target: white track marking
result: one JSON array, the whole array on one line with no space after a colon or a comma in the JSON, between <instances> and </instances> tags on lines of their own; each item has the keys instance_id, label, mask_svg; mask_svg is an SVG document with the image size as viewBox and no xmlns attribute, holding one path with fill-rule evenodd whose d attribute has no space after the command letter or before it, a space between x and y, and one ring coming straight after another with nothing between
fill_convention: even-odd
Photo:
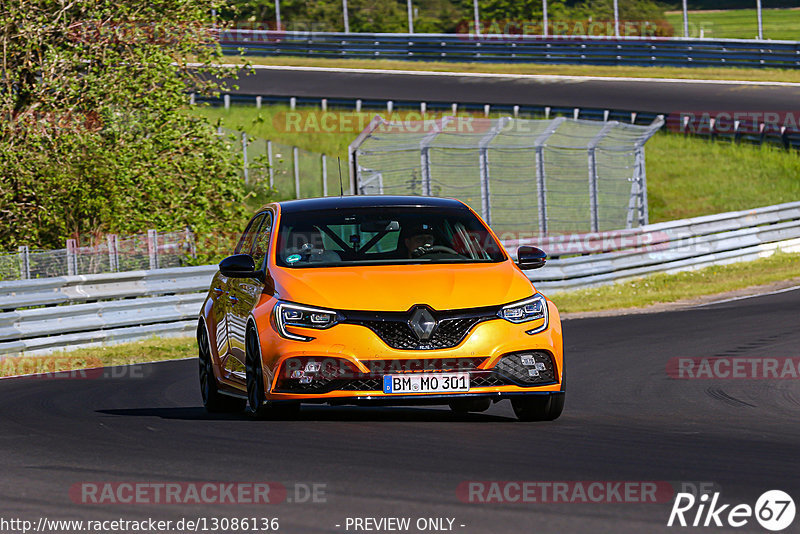
<instances>
[{"instance_id":1,"label":"white track marking","mask_svg":"<svg viewBox=\"0 0 800 534\"><path fill-rule=\"evenodd\" d=\"M605 81L612 82L616 81L673 84L700 84L734 86L740 85L749 86L800 87L800 83L791 82L763 81L686 79L662 78L615 77L607 76L583 76L485 73L465 72L403 70L324 67L250 65L253 70L274 70L283 71L330 72L362 74L409 75L418 76L505 79L527 80L544 83L557 82L573 82L578 83L592 81ZM231 64L222 64L221 67L240 67L243 65ZM189 66L199 66L199 64L192 64Z\"/></svg>"},{"instance_id":2,"label":"white track marking","mask_svg":"<svg viewBox=\"0 0 800 534\"><path fill-rule=\"evenodd\" d=\"M705 303L693 306L691 308L697 308L742 300L752 298L771 295L778 294L786 292L793 291L800 289L800 286L795 286L791 287L767 292L741 296L712 302Z\"/></svg>"}]
</instances>

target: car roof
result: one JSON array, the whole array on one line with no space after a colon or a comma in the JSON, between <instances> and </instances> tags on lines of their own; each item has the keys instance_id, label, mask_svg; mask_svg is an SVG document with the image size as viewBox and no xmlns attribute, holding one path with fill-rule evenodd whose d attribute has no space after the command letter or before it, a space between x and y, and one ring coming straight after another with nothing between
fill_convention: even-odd
<instances>
[{"instance_id":1,"label":"car roof","mask_svg":"<svg viewBox=\"0 0 800 534\"><path fill-rule=\"evenodd\" d=\"M363 195L316 198L284 201L278 203L282 213L293 213L311 210L343 209L369 207L429 207L452 208L465 208L464 204L458 200L434 197L418 196Z\"/></svg>"}]
</instances>

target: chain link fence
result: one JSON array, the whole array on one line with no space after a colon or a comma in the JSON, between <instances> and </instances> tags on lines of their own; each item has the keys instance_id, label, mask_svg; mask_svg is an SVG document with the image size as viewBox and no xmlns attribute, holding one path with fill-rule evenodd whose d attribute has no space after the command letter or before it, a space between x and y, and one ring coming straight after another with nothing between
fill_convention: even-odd
<instances>
[{"instance_id":1,"label":"chain link fence","mask_svg":"<svg viewBox=\"0 0 800 534\"><path fill-rule=\"evenodd\" d=\"M159 233L153 229L144 234L121 237L110 234L94 244L80 247L74 239L67 240L65 249L45 250L32 249L27 246L21 246L16 253L0 253L0 280L10 280L118 272L187 266L196 255L195 236L189 229L183 231Z\"/></svg>"},{"instance_id":2,"label":"chain link fence","mask_svg":"<svg viewBox=\"0 0 800 534\"><path fill-rule=\"evenodd\" d=\"M648 223L644 144L663 124L662 116L647 127L610 121L577 120L560 117L550 120L503 118L448 117L427 121L391 122L377 116L350 146L353 185L359 194L399 194L426 195L459 198L480 213L496 232L536 233L542 236L634 228Z\"/></svg>"},{"instance_id":3,"label":"chain link fence","mask_svg":"<svg viewBox=\"0 0 800 534\"><path fill-rule=\"evenodd\" d=\"M265 139L250 136L244 132L220 128L220 133L229 136L232 141L232 149L241 156L242 166L242 177L248 185L258 184L267 185L275 190L274 199L283 200L339 195L340 189L338 159L327 155L309 151L293 146ZM345 162L342 172L348 171Z\"/></svg>"}]
</instances>

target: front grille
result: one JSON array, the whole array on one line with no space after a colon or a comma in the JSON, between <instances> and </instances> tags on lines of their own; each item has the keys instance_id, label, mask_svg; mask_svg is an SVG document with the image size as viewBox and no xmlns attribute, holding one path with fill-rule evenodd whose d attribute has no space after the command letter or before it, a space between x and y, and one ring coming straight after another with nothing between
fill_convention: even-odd
<instances>
[{"instance_id":1,"label":"front grille","mask_svg":"<svg viewBox=\"0 0 800 534\"><path fill-rule=\"evenodd\" d=\"M548 352L540 351L529 351L505 355L501 358L494 368L498 373L510 379L514 382L520 385L537 385L557 382L555 367L552 356Z\"/></svg>"},{"instance_id":2,"label":"front grille","mask_svg":"<svg viewBox=\"0 0 800 534\"><path fill-rule=\"evenodd\" d=\"M361 378L347 381L341 384L338 388L339 390L350 391L382 391L383 387L383 381L382 377L369 377L367 378Z\"/></svg>"},{"instance_id":3,"label":"front grille","mask_svg":"<svg viewBox=\"0 0 800 534\"><path fill-rule=\"evenodd\" d=\"M447 372L470 371L479 367L486 359L485 357L470 357L468 358L432 358L397 360L363 360L360 362L369 369L371 374L391 374L408 373L431 372Z\"/></svg>"},{"instance_id":4,"label":"front grille","mask_svg":"<svg viewBox=\"0 0 800 534\"><path fill-rule=\"evenodd\" d=\"M343 312L344 318L341 322L361 325L370 329L387 345L393 349L408 350L432 350L456 347L463 341L474 326L483 321L497 318L497 312L495 308L482 308L470 310L444 311L437 311L427 308L436 320L436 326L429 339L420 340L410 326L409 322L415 309L422 307L416 306L407 312L367 312L349 311Z\"/></svg>"}]
</instances>

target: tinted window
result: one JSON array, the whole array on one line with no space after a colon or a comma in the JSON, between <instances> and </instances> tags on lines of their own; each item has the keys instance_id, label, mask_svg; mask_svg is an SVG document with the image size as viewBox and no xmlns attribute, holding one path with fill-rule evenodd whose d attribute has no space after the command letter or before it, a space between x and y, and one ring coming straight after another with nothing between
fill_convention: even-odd
<instances>
[{"instance_id":1,"label":"tinted window","mask_svg":"<svg viewBox=\"0 0 800 534\"><path fill-rule=\"evenodd\" d=\"M260 269L267 254L272 228L272 213L268 212L265 215L259 228L257 234L251 254L253 258L257 269Z\"/></svg>"},{"instance_id":2,"label":"tinted window","mask_svg":"<svg viewBox=\"0 0 800 534\"><path fill-rule=\"evenodd\" d=\"M341 210L322 210L282 214L278 238L277 264L286 267L342 266L372 264L434 263L471 263L504 261L505 257L500 246L477 217L468 210L456 208L400 207L370 207Z\"/></svg>"},{"instance_id":3,"label":"tinted window","mask_svg":"<svg viewBox=\"0 0 800 534\"><path fill-rule=\"evenodd\" d=\"M235 254L250 254L252 250L256 235L256 232L260 223L264 216L264 214L262 213L253 218L243 234L241 239L235 250Z\"/></svg>"}]
</instances>

